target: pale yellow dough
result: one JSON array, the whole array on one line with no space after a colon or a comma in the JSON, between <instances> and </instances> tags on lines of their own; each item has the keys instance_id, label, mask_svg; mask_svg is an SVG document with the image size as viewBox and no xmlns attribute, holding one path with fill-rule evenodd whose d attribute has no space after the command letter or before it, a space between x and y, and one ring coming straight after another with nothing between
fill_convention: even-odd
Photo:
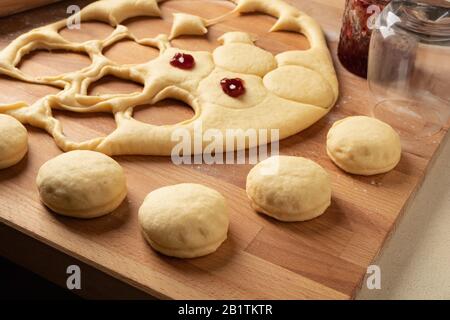
<instances>
[{"instance_id":1,"label":"pale yellow dough","mask_svg":"<svg viewBox=\"0 0 450 320\"><path fill-rule=\"evenodd\" d=\"M266 214L276 219L287 222L302 221L310 220L322 215L331 204L331 183L328 173L318 164L310 160L301 157L285 156L275 156L261 162L250 171L247 178L246 191L252 206L257 211Z\"/></svg>"},{"instance_id":2,"label":"pale yellow dough","mask_svg":"<svg viewBox=\"0 0 450 320\"><path fill-rule=\"evenodd\" d=\"M372 175L384 173L389 171L396 167L400 160L401 156L401 144L399 136L395 130L387 124L377 119L365 116L355 116L346 118L335 123L330 130L327 137L327 152L329 156L338 167L349 173L363 175Z\"/></svg>"},{"instance_id":3,"label":"pale yellow dough","mask_svg":"<svg viewBox=\"0 0 450 320\"><path fill-rule=\"evenodd\" d=\"M200 17L188 14L180 13L174 13L174 19L169 39L173 39L182 35L205 35L208 31L206 27L206 21Z\"/></svg>"},{"instance_id":4,"label":"pale yellow dough","mask_svg":"<svg viewBox=\"0 0 450 320\"><path fill-rule=\"evenodd\" d=\"M139 221L145 238L155 250L166 255L181 258L191 258L203 256L214 252L226 240L229 224L229 219L226 201L220 193L207 187L197 184L179 184L158 189L148 194L139 210Z\"/></svg>"},{"instance_id":5,"label":"pale yellow dough","mask_svg":"<svg viewBox=\"0 0 450 320\"><path fill-rule=\"evenodd\" d=\"M66 26L65 20L33 30L20 36L0 52L0 73L26 82L50 85L62 89L58 94L48 95L31 105L21 102L0 106L0 113L8 113L22 122L44 129L51 134L60 148L65 151L82 149L98 151L110 155L136 154L149 155L169 155L180 141L171 137L182 129L193 137L195 128L201 123L204 132L213 129L223 133L223 151L234 151L236 140L247 139L246 130L279 129L279 134L276 138L283 139L299 132L312 125L330 111L338 97L338 82L324 36L316 21L294 7L280 0L232 0L236 5L231 13L208 20L196 16L176 13L170 38L185 34L204 34L208 27L240 14L258 12L273 16L278 19L270 31L290 31L306 35L311 47L307 50L293 50L274 55L255 45L253 37L244 32L232 32L224 34L219 40L222 44L212 53L172 48L168 35L139 39L127 27L119 24L126 19L138 16L161 16L157 0L101 0L86 6L80 13L82 21L100 20L117 27L105 40L92 40L82 43L69 42L57 32ZM17 68L23 56L39 48L54 50L58 49L88 53L93 63L82 70L56 76L33 77L24 73ZM53 108L83 113L94 112L112 112L118 128L109 135L82 142L73 141L64 135L62 125L52 114ZM173 125L156 126L138 121L133 118L134 106L153 104L168 97L184 101L194 109L195 115L192 119ZM130 39L141 45L155 47L160 50L160 57L146 63L131 65L120 65L103 56L104 49L124 39ZM126 94L109 94L98 96L88 96L88 89L90 84L109 74L143 84L144 88L142 92ZM246 93L238 98L231 98L222 91L219 81L223 78L240 78L245 81ZM181 70L170 65L171 58L178 52L193 54L196 64L193 70ZM226 129L240 129L238 136L232 136L233 142L227 142ZM264 136L262 140L247 140L245 147L252 147L267 142ZM203 139L203 150L212 142L207 138ZM182 150L185 155L199 151Z\"/></svg>"},{"instance_id":6,"label":"pale yellow dough","mask_svg":"<svg viewBox=\"0 0 450 320\"><path fill-rule=\"evenodd\" d=\"M123 201L127 194L126 179L123 170L119 164L111 158L101 153L90 151L79 150L62 154L46 162L39 170L36 181L41 199L44 204L55 212L67 216L79 218L93 218L105 215L116 209Z\"/></svg>"},{"instance_id":7,"label":"pale yellow dough","mask_svg":"<svg viewBox=\"0 0 450 320\"><path fill-rule=\"evenodd\" d=\"M0 169L8 168L18 163L24 157L27 152L28 148L28 137L26 128L17 120L11 116L5 115L0 114Z\"/></svg>"}]
</instances>

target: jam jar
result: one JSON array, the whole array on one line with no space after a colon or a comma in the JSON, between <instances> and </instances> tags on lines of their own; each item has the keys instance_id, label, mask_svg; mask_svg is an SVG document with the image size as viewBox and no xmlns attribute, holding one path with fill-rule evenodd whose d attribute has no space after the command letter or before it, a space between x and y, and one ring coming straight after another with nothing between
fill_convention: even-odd
<instances>
[{"instance_id":1,"label":"jam jar","mask_svg":"<svg viewBox=\"0 0 450 320\"><path fill-rule=\"evenodd\" d=\"M361 77L367 78L368 56L369 47L372 30L375 26L375 21L377 16L391 0L346 0L343 22L338 49L338 56L343 66L349 71Z\"/></svg>"}]
</instances>

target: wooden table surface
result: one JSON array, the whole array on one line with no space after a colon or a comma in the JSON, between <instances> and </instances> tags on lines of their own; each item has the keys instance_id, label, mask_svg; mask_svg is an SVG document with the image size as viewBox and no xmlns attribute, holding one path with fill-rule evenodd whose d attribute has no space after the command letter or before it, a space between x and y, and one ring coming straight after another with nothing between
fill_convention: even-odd
<instances>
[{"instance_id":1,"label":"wooden table surface","mask_svg":"<svg viewBox=\"0 0 450 320\"><path fill-rule=\"evenodd\" d=\"M334 121L350 115L369 114L374 101L364 80L352 75L342 68L335 57L344 0L298 0L288 1L317 19L325 30L335 61L341 87L341 99L330 114L307 130L281 142L280 153L308 157L317 162L330 172L333 184L333 201L328 211L318 219L303 223L282 223L258 214L251 209L245 193L245 180L251 165L172 165L170 158L137 156L115 157L125 169L128 181L129 195L123 204L112 214L95 220L84 221L58 216L48 211L40 202L34 181L38 169L44 162L61 153L46 132L29 127L30 150L26 158L16 166L0 171L0 253L26 265L61 285L65 285L65 265L77 262L86 272L84 295L90 297L133 297L149 295L156 298L179 298L349 299L354 297L362 282L368 267L381 250L420 185L446 134L448 127L436 136L405 143L403 157L397 168L387 174L369 177L347 175L334 166L325 153L326 133ZM232 212L229 238L214 254L197 259L183 260L165 257L152 251L139 232L137 211L147 193L160 187L183 182L201 183L220 191L227 199ZM227 30L247 30L259 36L258 45L274 53L308 47L307 41L302 36L285 32L267 34L268 29L276 20L262 15L248 15L234 18L210 28L208 39L187 36L173 41L173 45L181 48L211 50L218 45L214 40ZM205 1L200 7L189 1L169 2L161 5L165 21L145 18L135 18L123 23L139 37L150 37L170 30L171 12L182 11L212 18L232 7L222 1ZM67 1L0 20L0 46L4 47L21 33L65 16L67 4L78 3L82 6L91 1ZM47 75L76 70L90 63L88 56L73 53L36 51L27 56L20 65L21 70L33 75ZM111 132L115 127L111 114L80 114L56 112L68 136L80 141ZM193 116L189 106L173 101L164 101L155 106L141 106L137 112L136 119L156 124L174 123ZM0 103L22 100L32 103L44 95L58 92L56 88L21 83L5 77L0 77ZM157 50L128 41L123 41L107 49L104 54L119 63L141 63L157 56ZM68 39L80 41L106 36L113 30L109 26L97 23L85 23L80 30L61 30ZM93 95L115 91L130 92L142 89L138 84L107 77L93 85L90 91Z\"/></svg>"},{"instance_id":2,"label":"wooden table surface","mask_svg":"<svg viewBox=\"0 0 450 320\"><path fill-rule=\"evenodd\" d=\"M2 0L2 2L0 6L0 17L7 16L16 13L31 9L48 4L54 2L61 1L59 0Z\"/></svg>"}]
</instances>

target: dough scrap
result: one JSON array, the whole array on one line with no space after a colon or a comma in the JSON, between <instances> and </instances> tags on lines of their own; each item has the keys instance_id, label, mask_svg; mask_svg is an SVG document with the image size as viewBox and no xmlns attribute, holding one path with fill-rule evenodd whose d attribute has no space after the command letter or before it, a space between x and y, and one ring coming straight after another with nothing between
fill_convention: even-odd
<instances>
[{"instance_id":1,"label":"dough scrap","mask_svg":"<svg viewBox=\"0 0 450 320\"><path fill-rule=\"evenodd\" d=\"M158 5L158 1L140 0L131 0L127 1L121 0L110 0L106 1L98 1L91 4L82 10L81 15L82 21L99 21L108 23L112 26L116 26L128 19L138 16L137 13L141 16L160 17L161 13Z\"/></svg>"},{"instance_id":2,"label":"dough scrap","mask_svg":"<svg viewBox=\"0 0 450 320\"><path fill-rule=\"evenodd\" d=\"M203 256L214 252L227 238L229 219L227 205L223 196L216 191L202 185L185 183L161 188L149 193L139 210L139 221L145 238L154 249L166 255L182 258L191 258Z\"/></svg>"},{"instance_id":3,"label":"dough scrap","mask_svg":"<svg viewBox=\"0 0 450 320\"><path fill-rule=\"evenodd\" d=\"M311 220L324 213L331 203L331 182L328 174L320 165L306 158L289 156L274 156L261 162L250 171L247 178L246 191L252 206L256 211L266 214L278 220L287 222Z\"/></svg>"},{"instance_id":4,"label":"dough scrap","mask_svg":"<svg viewBox=\"0 0 450 320\"><path fill-rule=\"evenodd\" d=\"M396 167L400 160L401 156L401 144L399 135L391 126L377 119L365 116L353 116L341 120L334 123L327 136L327 153L334 163L343 170L349 173L363 175L372 175L384 173L389 171Z\"/></svg>"},{"instance_id":5,"label":"dough scrap","mask_svg":"<svg viewBox=\"0 0 450 320\"><path fill-rule=\"evenodd\" d=\"M115 210L123 201L127 194L126 179L122 167L115 161L111 158L101 153L97 152L81 150L77 150L62 154L46 162L39 170L36 181L40 196L44 204L55 212L67 216L88 219L103 216Z\"/></svg>"},{"instance_id":6,"label":"dough scrap","mask_svg":"<svg viewBox=\"0 0 450 320\"><path fill-rule=\"evenodd\" d=\"M20 36L0 52L0 73L25 82L49 85L62 89L59 93L46 96L31 105L22 102L0 105L0 113L7 113L23 123L44 129L53 136L56 143L63 151L80 150L92 150L111 155L134 154L168 156L180 142L172 139L173 134L180 130L186 131L193 137L197 123L201 122L204 131L212 129L222 132L224 152L236 151L235 136L231 143L227 142L226 133L227 129L279 130L279 139L284 139L309 127L328 113L338 99L338 81L324 36L317 22L294 7L280 0L231 0L237 5L229 14L203 22L209 26L241 13L258 12L276 17L278 22L273 26L272 31L286 30L305 34L311 46L308 50L294 50L274 55L254 45L252 36L244 32L230 32L219 38L222 43L213 53L172 48L168 35L160 35L154 38L137 39L127 27L119 24L126 19L138 16L161 16L157 0L101 0L86 6L80 13L81 21L102 21L110 23L116 29L105 39L75 43L67 41L57 32L66 26L67 19L32 30ZM23 56L36 49L63 50L87 53L91 58L93 64L81 70L55 76L31 77L17 68ZM51 113L54 108L80 113L99 112L113 112L117 127L111 134L81 142L73 141L64 135L63 126ZM192 119L173 125L157 126L140 122L133 118L133 107L141 105L150 105L167 98L182 100L194 109L195 115ZM124 39L132 40L141 45L154 47L160 49L160 56L145 64L121 65L107 59L103 54L104 49ZM140 83L145 87L142 92L126 94L88 95L88 89L90 84L109 74ZM246 93L237 99L232 99L221 91L218 76L241 78L245 80ZM170 65L170 60L178 51L194 55L196 63L193 70L181 70ZM199 18L190 18L196 20L197 27L187 27L186 22L180 25L184 32L198 32ZM291 70L299 70L294 82L285 80ZM267 141L257 139L246 144L246 148L254 147ZM203 139L203 151L211 141ZM178 15L178 21L187 21L186 16ZM284 79L279 84L275 85L276 79ZM183 149L185 155L194 153Z\"/></svg>"},{"instance_id":7,"label":"dough scrap","mask_svg":"<svg viewBox=\"0 0 450 320\"><path fill-rule=\"evenodd\" d=\"M26 128L17 120L11 116L0 114L0 169L8 168L20 162L27 152L28 150L28 136Z\"/></svg>"},{"instance_id":8,"label":"dough scrap","mask_svg":"<svg viewBox=\"0 0 450 320\"><path fill-rule=\"evenodd\" d=\"M193 15L182 13L174 13L174 19L169 39L173 39L178 37L182 35L205 35L208 31L206 27L206 21L200 17Z\"/></svg>"}]
</instances>

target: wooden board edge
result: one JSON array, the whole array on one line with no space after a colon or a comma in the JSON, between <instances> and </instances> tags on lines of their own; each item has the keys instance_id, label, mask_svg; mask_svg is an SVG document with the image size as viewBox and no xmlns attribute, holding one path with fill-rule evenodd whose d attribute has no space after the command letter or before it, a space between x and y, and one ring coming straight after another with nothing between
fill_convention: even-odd
<instances>
[{"instance_id":1,"label":"wooden board edge","mask_svg":"<svg viewBox=\"0 0 450 320\"><path fill-rule=\"evenodd\" d=\"M67 267L71 265L76 265L80 267L82 277L81 290L76 290L70 291L84 299L115 299L126 300L133 299L146 300L154 298L146 293L103 272L83 262L25 234L5 224L0 223L0 239L3 244L9 244L0 246L0 255L9 260L23 267L53 283L60 287L68 290L66 286L67 277L70 276L66 272ZM51 261L51 264L47 263L43 264L42 261Z\"/></svg>"}]
</instances>

